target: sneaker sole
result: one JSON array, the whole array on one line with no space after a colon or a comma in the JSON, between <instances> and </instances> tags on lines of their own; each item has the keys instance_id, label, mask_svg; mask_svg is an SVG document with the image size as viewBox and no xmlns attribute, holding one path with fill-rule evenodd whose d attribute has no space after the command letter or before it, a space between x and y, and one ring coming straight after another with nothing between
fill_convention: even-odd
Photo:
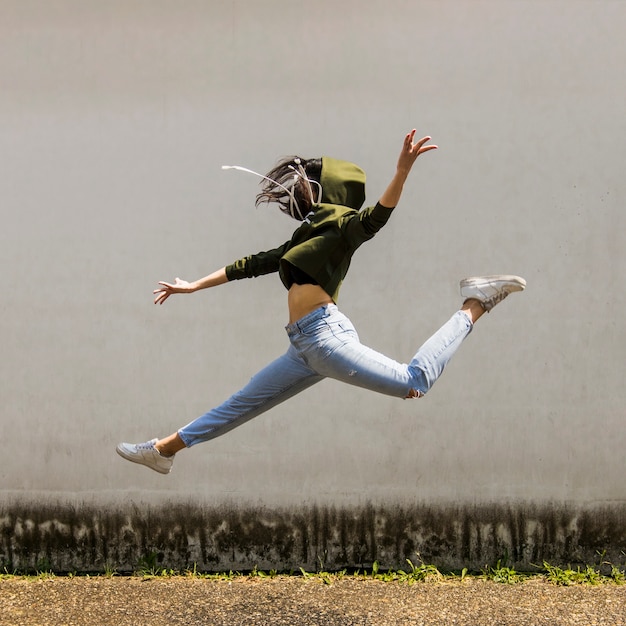
<instances>
[{"instance_id":1,"label":"sneaker sole","mask_svg":"<svg viewBox=\"0 0 626 626\"><path fill-rule=\"evenodd\" d=\"M461 288L478 286L485 283L504 282L518 286L520 291L524 290L526 286L526 280L516 275L489 275L491 276L472 277L461 280L460 285Z\"/></svg>"},{"instance_id":2,"label":"sneaker sole","mask_svg":"<svg viewBox=\"0 0 626 626\"><path fill-rule=\"evenodd\" d=\"M171 471L171 466L168 470L163 469L147 464L140 460L135 457L128 455L124 450L117 446L115 451L123 458L131 462L142 465L157 472L161 474L169 474Z\"/></svg>"}]
</instances>

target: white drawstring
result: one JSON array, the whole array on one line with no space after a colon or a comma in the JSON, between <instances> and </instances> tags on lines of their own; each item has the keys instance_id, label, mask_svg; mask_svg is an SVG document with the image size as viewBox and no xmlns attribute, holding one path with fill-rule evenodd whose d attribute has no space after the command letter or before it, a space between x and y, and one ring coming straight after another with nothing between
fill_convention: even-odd
<instances>
[{"instance_id":1,"label":"white drawstring","mask_svg":"<svg viewBox=\"0 0 626 626\"><path fill-rule=\"evenodd\" d=\"M223 165L222 170L233 169L249 173L271 182L286 192L290 198L289 211L292 218L306 221L306 217L302 215L302 212L297 202L293 188L289 189L277 181L250 169L240 166ZM306 174L305 170L299 158L294 161L298 165L298 170L291 165L288 167L294 171L294 185L298 178L305 180L308 184L311 203L315 203L311 183L314 183L318 188L318 196L317 203L321 202L322 194L322 188L319 182L309 178ZM297 209L298 216L294 213Z\"/></svg>"},{"instance_id":2,"label":"white drawstring","mask_svg":"<svg viewBox=\"0 0 626 626\"><path fill-rule=\"evenodd\" d=\"M321 184L317 181L308 177L304 168L301 163L300 157L294 160L297 166L297 171L294 166L290 165L287 167L296 173L296 177L300 177L308 183L310 198L312 204L319 203L321 202L322 194L322 188ZM314 183L318 188L318 195L317 202L313 196L313 190L310 183Z\"/></svg>"}]
</instances>

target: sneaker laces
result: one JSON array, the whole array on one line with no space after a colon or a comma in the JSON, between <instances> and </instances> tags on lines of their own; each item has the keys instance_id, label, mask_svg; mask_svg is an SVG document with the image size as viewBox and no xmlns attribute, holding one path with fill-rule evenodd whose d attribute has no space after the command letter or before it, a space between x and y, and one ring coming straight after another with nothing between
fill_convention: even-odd
<instances>
[{"instance_id":1,"label":"sneaker laces","mask_svg":"<svg viewBox=\"0 0 626 626\"><path fill-rule=\"evenodd\" d=\"M510 292L505 288L501 288L503 289L498 290L495 294L490 297L486 298L481 302L486 311L488 312L500 302L508 296ZM483 294L482 290L478 290Z\"/></svg>"},{"instance_id":2,"label":"sneaker laces","mask_svg":"<svg viewBox=\"0 0 626 626\"><path fill-rule=\"evenodd\" d=\"M141 443L135 445L136 449L139 450L156 450L154 443L154 442L150 441L149 442Z\"/></svg>"}]
</instances>

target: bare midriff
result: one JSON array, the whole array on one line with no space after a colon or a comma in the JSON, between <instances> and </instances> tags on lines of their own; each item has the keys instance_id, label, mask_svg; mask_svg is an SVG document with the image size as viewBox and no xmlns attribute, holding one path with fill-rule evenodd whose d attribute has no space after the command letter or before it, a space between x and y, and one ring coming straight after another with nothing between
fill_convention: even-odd
<instances>
[{"instance_id":1,"label":"bare midriff","mask_svg":"<svg viewBox=\"0 0 626 626\"><path fill-rule=\"evenodd\" d=\"M305 284L301 285L293 284L288 292L289 323L294 323L309 313L327 304L333 303L332 299L320 285Z\"/></svg>"}]
</instances>

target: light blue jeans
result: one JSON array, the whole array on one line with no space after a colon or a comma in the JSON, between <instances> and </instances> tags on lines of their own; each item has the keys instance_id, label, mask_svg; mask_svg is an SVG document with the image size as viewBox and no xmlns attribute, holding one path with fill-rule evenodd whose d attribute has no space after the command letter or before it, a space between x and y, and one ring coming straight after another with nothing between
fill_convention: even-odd
<instances>
[{"instance_id":1,"label":"light blue jeans","mask_svg":"<svg viewBox=\"0 0 626 626\"><path fill-rule=\"evenodd\" d=\"M339 311L336 305L330 304L317 309L286 328L291 344L286 353L271 363L254 376L246 386L223 403L190 423L177 432L187 447L218 437L290 398L307 388L327 377L388 395L401 398L425 394L440 376L449 360L472 329L472 322L464 312L458 311L420 348L409 364L401 364L361 344L355 329L349 319Z\"/></svg>"}]
</instances>

